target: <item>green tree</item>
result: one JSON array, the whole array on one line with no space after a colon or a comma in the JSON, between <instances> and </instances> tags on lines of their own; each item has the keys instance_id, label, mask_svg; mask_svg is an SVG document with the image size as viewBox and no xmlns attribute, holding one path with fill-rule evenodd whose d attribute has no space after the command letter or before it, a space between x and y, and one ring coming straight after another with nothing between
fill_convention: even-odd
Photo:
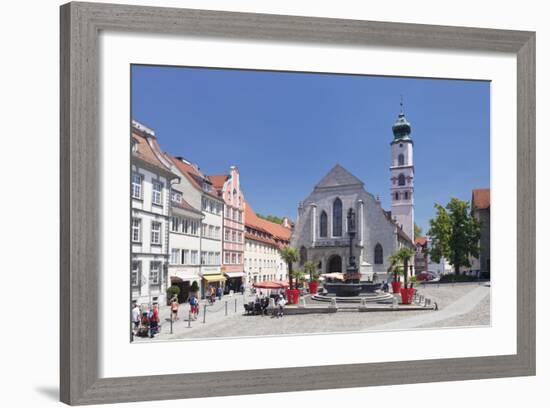
<instances>
[{"instance_id":1,"label":"green tree","mask_svg":"<svg viewBox=\"0 0 550 408\"><path fill-rule=\"evenodd\" d=\"M445 257L454 268L455 274L459 275L460 266L471 267L470 260L471 256L479 258L480 222L471 214L469 202L460 200L456 198L452 198L450 202L444 207L435 203L436 213L436 218L430 220L430 229L428 233L432 239L432 248L430 252L430 256L435 262L439 262L442 257Z\"/></svg>"},{"instance_id":2,"label":"green tree","mask_svg":"<svg viewBox=\"0 0 550 408\"><path fill-rule=\"evenodd\" d=\"M298 260L298 253L297 249L287 246L288 247L284 247L281 251L281 255L282 259L286 262L288 266L289 280L289 289L293 289L293 271L292 267L293 263L297 262Z\"/></svg>"},{"instance_id":3,"label":"green tree","mask_svg":"<svg viewBox=\"0 0 550 408\"><path fill-rule=\"evenodd\" d=\"M304 265L304 273L309 274L310 280L311 281L317 281L319 276L318 277L316 265L311 261L306 261Z\"/></svg>"},{"instance_id":4,"label":"green tree","mask_svg":"<svg viewBox=\"0 0 550 408\"><path fill-rule=\"evenodd\" d=\"M404 279L404 284L407 288L408 280L409 263L414 256L416 252L412 249L407 247L402 247L397 251L390 256L389 259L390 265L387 272L394 272L394 281L397 281L397 278L402 268Z\"/></svg>"},{"instance_id":5,"label":"green tree","mask_svg":"<svg viewBox=\"0 0 550 408\"><path fill-rule=\"evenodd\" d=\"M305 279L306 275L305 272L301 270L296 270L294 271L293 272L293 277L295 281L297 287L301 286L299 285L305 282L306 278Z\"/></svg>"},{"instance_id":6,"label":"green tree","mask_svg":"<svg viewBox=\"0 0 550 408\"><path fill-rule=\"evenodd\" d=\"M282 224L283 222L283 218L275 216L276 215L264 215L257 213L257 215L258 217L277 224Z\"/></svg>"},{"instance_id":7,"label":"green tree","mask_svg":"<svg viewBox=\"0 0 550 408\"><path fill-rule=\"evenodd\" d=\"M422 231L422 227L421 227L415 223L414 224L414 238L416 238L422 235L423 229Z\"/></svg>"}]
</instances>

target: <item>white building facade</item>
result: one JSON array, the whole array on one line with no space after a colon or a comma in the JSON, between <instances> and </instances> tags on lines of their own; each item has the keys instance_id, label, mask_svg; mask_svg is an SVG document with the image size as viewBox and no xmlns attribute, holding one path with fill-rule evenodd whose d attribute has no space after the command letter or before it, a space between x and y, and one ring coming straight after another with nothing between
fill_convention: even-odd
<instances>
[{"instance_id":1,"label":"white building facade","mask_svg":"<svg viewBox=\"0 0 550 408\"><path fill-rule=\"evenodd\" d=\"M167 276L169 243L168 231L170 208L170 185L177 177L165 164L158 159L159 150L154 132L141 124L133 121L132 132L131 189L131 285L132 301L142 304L151 304L155 302L163 305L166 301L166 290L169 285Z\"/></svg>"},{"instance_id":2,"label":"white building facade","mask_svg":"<svg viewBox=\"0 0 550 408\"><path fill-rule=\"evenodd\" d=\"M261 236L254 236L254 230L249 229L246 240L245 249L245 258L246 282L249 284L266 281L288 281L288 269L286 264L281 257L279 249L276 244L267 243Z\"/></svg>"},{"instance_id":3,"label":"white building facade","mask_svg":"<svg viewBox=\"0 0 550 408\"><path fill-rule=\"evenodd\" d=\"M198 277L199 293L203 298L209 287L224 287L226 279L221 270L222 257L223 211L223 200L219 195L208 176L203 173L196 164L193 164L185 159L170 156L166 156L172 164L172 169L180 178L179 182L173 185L173 189L181 192L185 202L195 209L199 209L202 214L200 230L198 254L199 258Z\"/></svg>"},{"instance_id":4,"label":"white building facade","mask_svg":"<svg viewBox=\"0 0 550 408\"><path fill-rule=\"evenodd\" d=\"M201 244L201 227L204 216L201 211L191 206L183 197L183 193L173 187L171 195L170 237L169 241L170 253L168 270L168 274L172 285L178 286L180 289L179 299L180 303L186 302L190 295L193 282L199 285L201 278L200 270L201 266L200 262Z\"/></svg>"}]
</instances>

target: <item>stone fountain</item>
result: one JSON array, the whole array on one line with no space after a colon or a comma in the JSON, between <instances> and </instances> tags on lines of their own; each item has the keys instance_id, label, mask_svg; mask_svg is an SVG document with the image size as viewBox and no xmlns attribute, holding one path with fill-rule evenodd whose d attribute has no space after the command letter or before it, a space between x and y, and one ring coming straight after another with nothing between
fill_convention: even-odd
<instances>
[{"instance_id":1,"label":"stone fountain","mask_svg":"<svg viewBox=\"0 0 550 408\"><path fill-rule=\"evenodd\" d=\"M344 281L335 283L330 281L324 284L327 294L325 295L316 295L312 297L317 300L326 301L336 297L340 300L351 302L391 302L392 296L388 293L380 292L381 284L368 281L361 281L361 276L353 252L353 241L356 235L356 228L355 215L354 211L350 208L347 215L347 221L349 241L349 255L346 270L344 274Z\"/></svg>"}]
</instances>

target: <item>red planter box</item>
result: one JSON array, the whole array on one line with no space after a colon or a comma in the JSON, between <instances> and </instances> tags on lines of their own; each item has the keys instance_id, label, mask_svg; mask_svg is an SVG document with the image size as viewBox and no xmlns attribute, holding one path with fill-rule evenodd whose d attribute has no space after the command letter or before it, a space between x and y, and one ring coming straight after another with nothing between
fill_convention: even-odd
<instances>
[{"instance_id":1,"label":"red planter box","mask_svg":"<svg viewBox=\"0 0 550 408\"><path fill-rule=\"evenodd\" d=\"M287 302L290 304L298 304L300 292L298 289L287 289L286 292L287 298Z\"/></svg>"},{"instance_id":2,"label":"red planter box","mask_svg":"<svg viewBox=\"0 0 550 408\"><path fill-rule=\"evenodd\" d=\"M401 289L400 289L402 304L411 304L416 289L412 288L403 288Z\"/></svg>"},{"instance_id":3,"label":"red planter box","mask_svg":"<svg viewBox=\"0 0 550 408\"><path fill-rule=\"evenodd\" d=\"M393 293L396 294L400 293L401 287L401 282L399 281L392 281L391 284Z\"/></svg>"},{"instance_id":4,"label":"red planter box","mask_svg":"<svg viewBox=\"0 0 550 408\"><path fill-rule=\"evenodd\" d=\"M309 290L310 294L317 294L318 288L318 282L317 282L311 281L313 282L309 282Z\"/></svg>"}]
</instances>

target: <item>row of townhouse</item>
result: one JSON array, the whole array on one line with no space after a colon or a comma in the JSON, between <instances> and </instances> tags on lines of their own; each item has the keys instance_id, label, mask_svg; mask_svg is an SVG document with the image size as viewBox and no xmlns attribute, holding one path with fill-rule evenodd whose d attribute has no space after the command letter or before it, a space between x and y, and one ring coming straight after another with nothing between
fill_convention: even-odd
<instances>
[{"instance_id":1,"label":"row of townhouse","mask_svg":"<svg viewBox=\"0 0 550 408\"><path fill-rule=\"evenodd\" d=\"M161 151L154 131L133 120L132 125L132 173L131 178L132 218L131 222L132 266L131 276L132 300L139 303L166 302L166 289L173 284L180 288L180 302L186 301L194 285L198 288L198 292L203 298L211 287L221 287L225 293L236 291L257 281L272 279L287 279L286 267L280 258L279 249L289 243L291 230L289 222L284 226L259 219L253 211L247 207L241 187L239 171L234 165L230 167L228 174L209 176L203 173L198 166L183 158L170 155ZM249 232L263 221L262 233L269 237L269 247L272 251L268 263L267 255L260 257L256 246L250 245ZM253 270L245 270L247 259L262 263ZM253 225L249 227L247 217L250 212Z\"/></svg>"},{"instance_id":2,"label":"row of townhouse","mask_svg":"<svg viewBox=\"0 0 550 408\"><path fill-rule=\"evenodd\" d=\"M246 221L245 225L246 229L245 236L245 271L247 281L253 283L274 280L286 281L288 278L288 268L281 256L281 249L286 246L290 245L292 227L288 219L284 218L282 225L268 221L259 217L248 203L246 203L245 212Z\"/></svg>"}]
</instances>

